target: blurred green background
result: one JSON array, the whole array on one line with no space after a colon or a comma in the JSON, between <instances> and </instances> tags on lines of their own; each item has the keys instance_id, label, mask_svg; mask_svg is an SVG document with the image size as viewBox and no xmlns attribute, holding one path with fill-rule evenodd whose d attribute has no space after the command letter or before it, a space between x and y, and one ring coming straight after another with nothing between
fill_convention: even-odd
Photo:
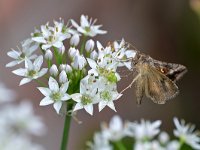
<instances>
[{"instance_id":1,"label":"blurred green background","mask_svg":"<svg viewBox=\"0 0 200 150\"><path fill-rule=\"evenodd\" d=\"M115 103L116 105L117 113L107 108L101 112L97 112L97 107L95 107L95 112L93 116L88 115L85 111L79 111L77 116L83 123L78 125L74 120L71 127L69 144L70 150L79 150L85 149L85 143L92 135L94 131L99 130L99 123L102 121L107 121L115 114L120 115L123 119L132 121L142 119L158 120L163 120L162 129L172 132L173 127L173 117L183 118L188 122L193 122L200 130L200 19L200 2L197 0L187 1L189 0L167 0L163 1L157 0L111 0L107 1L103 0L100 1L88 0L0 0L0 80L7 84L8 87L15 89L19 96L19 100L25 98L30 98L34 104L35 112L39 115L43 117L48 129L48 133L43 137L34 139L34 141L40 143L48 150L55 150L59 149L61 134L62 134L64 118L57 115L51 106L43 107L39 107L39 103L42 98L42 96L35 87L35 83L30 84L19 87L18 84L21 78L12 74L10 69L3 67L11 60L5 55L10 48L15 48L24 39L30 37L30 33L34 31L34 27L38 27L47 22L51 22L55 19L58 20L60 16L67 22L68 19L72 18L79 22L79 18L82 13L98 19L98 23L103 24L103 29L109 31L107 35L98 36L97 39L104 44L110 41L123 39L135 45L138 49L154 58L162 61L179 63L188 67L188 73L178 83L180 90L180 94L175 98L169 101L164 105L157 105L148 99L143 100L141 107L137 107L136 102L134 88L129 89L121 99ZM131 77L125 78L120 82L119 89L122 89L130 83Z\"/></svg>"}]
</instances>

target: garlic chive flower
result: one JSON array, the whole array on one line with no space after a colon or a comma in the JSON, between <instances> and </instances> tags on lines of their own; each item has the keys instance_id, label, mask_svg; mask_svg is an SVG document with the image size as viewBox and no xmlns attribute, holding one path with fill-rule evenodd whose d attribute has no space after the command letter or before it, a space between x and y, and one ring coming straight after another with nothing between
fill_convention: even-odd
<instances>
[{"instance_id":1,"label":"garlic chive flower","mask_svg":"<svg viewBox=\"0 0 200 150\"><path fill-rule=\"evenodd\" d=\"M69 83L68 81L63 84L60 87L57 81L52 77L50 77L48 82L49 88L43 87L38 87L39 91L45 96L42 100L41 99L40 106L44 106L48 105L53 104L54 109L56 110L57 114L59 114L61 108L63 103L68 100L70 99L70 95L66 93L68 89Z\"/></svg>"},{"instance_id":2,"label":"garlic chive flower","mask_svg":"<svg viewBox=\"0 0 200 150\"><path fill-rule=\"evenodd\" d=\"M21 43L22 48L20 49L19 47L18 50L15 50L13 49L7 53L8 56L14 59L16 59L10 62L11 63L6 64L6 67L12 67L23 62L27 59L34 59L38 56L37 55L32 53L35 51L36 51L39 45L30 39L26 39L28 40L25 40L22 42Z\"/></svg>"},{"instance_id":3,"label":"garlic chive flower","mask_svg":"<svg viewBox=\"0 0 200 150\"><path fill-rule=\"evenodd\" d=\"M41 67L43 63L43 56L40 56L36 59L35 59L33 63L28 59L25 61L25 68L21 68L13 71L13 73L19 76L26 77L24 78L20 81L20 85L22 85L30 82L35 79L37 79L41 77L45 74L46 74L48 70L47 68L42 68L41 70Z\"/></svg>"},{"instance_id":4,"label":"garlic chive flower","mask_svg":"<svg viewBox=\"0 0 200 150\"><path fill-rule=\"evenodd\" d=\"M107 32L108 31L98 29L103 26L101 25L93 25L95 24L97 20L96 19L94 20L93 21L91 17L89 20L88 16L82 15L81 14L80 23L80 27L72 18L71 21L72 24L77 30L78 31L86 36L94 37L95 36L98 34L106 34Z\"/></svg>"},{"instance_id":5,"label":"garlic chive flower","mask_svg":"<svg viewBox=\"0 0 200 150\"><path fill-rule=\"evenodd\" d=\"M49 26L49 23L46 24L41 26L41 31L36 31L36 32L32 34L32 40L37 42L41 44L42 44L42 49L45 50L46 50L52 47L61 48L63 47L63 41L66 39L70 38L71 35L68 33L67 28L64 24L64 22L61 18L59 22L55 21L54 22L54 27Z\"/></svg>"}]
</instances>

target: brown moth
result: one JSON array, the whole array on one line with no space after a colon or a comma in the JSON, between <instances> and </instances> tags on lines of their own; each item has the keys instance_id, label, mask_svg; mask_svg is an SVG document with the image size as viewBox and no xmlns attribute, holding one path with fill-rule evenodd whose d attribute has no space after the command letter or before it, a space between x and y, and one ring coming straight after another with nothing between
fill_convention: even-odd
<instances>
[{"instance_id":1,"label":"brown moth","mask_svg":"<svg viewBox=\"0 0 200 150\"><path fill-rule=\"evenodd\" d=\"M136 91L137 104L141 104L142 99L144 95L149 98L155 103L160 104L165 104L167 100L168 100L176 96L179 92L179 90L176 84L176 81L180 79L187 71L186 67L180 64L169 63L156 60L147 55L140 52L134 47L133 47L136 54L134 58L129 58L129 62L131 59L132 67L132 71L137 73L136 77L133 80L128 87L125 88L121 93L132 86L133 83L135 83Z\"/></svg>"}]
</instances>

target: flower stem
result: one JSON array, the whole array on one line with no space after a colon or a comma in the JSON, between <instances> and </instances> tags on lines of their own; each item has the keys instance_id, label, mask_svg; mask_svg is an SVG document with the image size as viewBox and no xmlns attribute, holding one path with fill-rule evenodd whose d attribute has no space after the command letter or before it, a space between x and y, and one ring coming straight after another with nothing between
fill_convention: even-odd
<instances>
[{"instance_id":1,"label":"flower stem","mask_svg":"<svg viewBox=\"0 0 200 150\"><path fill-rule=\"evenodd\" d=\"M115 144L118 150L126 150L126 149L121 140L120 140L116 142L115 143Z\"/></svg>"},{"instance_id":2,"label":"flower stem","mask_svg":"<svg viewBox=\"0 0 200 150\"><path fill-rule=\"evenodd\" d=\"M82 44L81 45L80 54L83 54L84 48L85 50L85 45L87 37L86 35L83 35Z\"/></svg>"},{"instance_id":3,"label":"flower stem","mask_svg":"<svg viewBox=\"0 0 200 150\"><path fill-rule=\"evenodd\" d=\"M64 128L63 129L63 134L61 144L60 150L67 150L68 140L70 128L71 118L72 116L68 114L65 116ZM67 107L67 111L73 110L72 109L73 104L72 106L72 104L68 104Z\"/></svg>"}]
</instances>

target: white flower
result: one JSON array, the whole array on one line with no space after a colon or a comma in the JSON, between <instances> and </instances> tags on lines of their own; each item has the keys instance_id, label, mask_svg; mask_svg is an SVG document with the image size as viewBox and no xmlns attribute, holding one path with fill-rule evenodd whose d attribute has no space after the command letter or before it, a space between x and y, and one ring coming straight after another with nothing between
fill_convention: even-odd
<instances>
[{"instance_id":1,"label":"white flower","mask_svg":"<svg viewBox=\"0 0 200 150\"><path fill-rule=\"evenodd\" d=\"M36 54L32 54L33 52L37 50L38 46L39 45L30 39L28 39L26 40L21 43L22 47L22 49L18 49L18 51L13 49L7 53L8 56L16 60L9 62L11 63L6 64L6 67L12 67L23 62L27 59L34 59L38 56Z\"/></svg>"},{"instance_id":2,"label":"white flower","mask_svg":"<svg viewBox=\"0 0 200 150\"><path fill-rule=\"evenodd\" d=\"M141 119L141 123L131 122L127 123L127 131L128 135L133 137L140 141L145 140L149 140L151 139L159 133L160 131L159 126L160 128L161 122L162 121L158 120L153 122L152 123L148 121L142 120Z\"/></svg>"},{"instance_id":3,"label":"white flower","mask_svg":"<svg viewBox=\"0 0 200 150\"><path fill-rule=\"evenodd\" d=\"M0 112L1 116L0 125L1 127L0 132L1 136L10 136L8 137L14 136L18 136L22 135L22 136L30 134L37 135L42 135L45 131L44 125L40 117L34 115L33 110L33 108L30 102L28 102L22 101L18 106L14 105L10 105L6 106L3 107Z\"/></svg>"},{"instance_id":4,"label":"white flower","mask_svg":"<svg viewBox=\"0 0 200 150\"><path fill-rule=\"evenodd\" d=\"M166 149L167 150L179 150L180 148L180 142L175 140L174 140L172 141L171 141L167 144Z\"/></svg>"},{"instance_id":5,"label":"white flower","mask_svg":"<svg viewBox=\"0 0 200 150\"><path fill-rule=\"evenodd\" d=\"M98 34L105 34L108 32L103 30L98 29L103 25L93 25L95 24L97 20L95 19L93 22L91 17L90 21L88 17L89 16L81 15L80 22L81 25L79 26L72 18L71 21L72 25L81 33L82 33L87 36L93 37L97 35Z\"/></svg>"},{"instance_id":6,"label":"white flower","mask_svg":"<svg viewBox=\"0 0 200 150\"><path fill-rule=\"evenodd\" d=\"M71 95L71 98L75 101L77 102L73 110L74 111L76 111L84 108L86 111L87 112L91 115L93 115L93 105L95 102L95 98L97 90L96 88L92 88L88 86L89 85L84 82L84 79L82 79L80 83L80 93L76 93Z\"/></svg>"},{"instance_id":7,"label":"white flower","mask_svg":"<svg viewBox=\"0 0 200 150\"><path fill-rule=\"evenodd\" d=\"M169 135L165 132L164 131L160 133L158 137L158 138L160 142L160 143L165 144L169 141Z\"/></svg>"},{"instance_id":8,"label":"white flower","mask_svg":"<svg viewBox=\"0 0 200 150\"><path fill-rule=\"evenodd\" d=\"M37 32L33 34L32 40L36 41L37 42L42 44L42 49L45 50L46 50L52 47L52 46L57 48L60 49L64 46L63 43L64 40L68 38L70 38L70 34L68 33L67 28L64 24L64 22L61 18L59 22L55 21L54 22L54 27L50 27L48 23L46 25L42 25L41 28L41 32Z\"/></svg>"},{"instance_id":9,"label":"white flower","mask_svg":"<svg viewBox=\"0 0 200 150\"><path fill-rule=\"evenodd\" d=\"M124 136L125 138L124 126L122 120L119 116L114 116L113 118L112 116L112 120L111 118L108 128L107 126L104 122L104 124L102 124L101 128L102 126L102 133L103 137L111 141L118 141L122 139Z\"/></svg>"},{"instance_id":10,"label":"white flower","mask_svg":"<svg viewBox=\"0 0 200 150\"><path fill-rule=\"evenodd\" d=\"M114 110L115 111L116 111L113 101L117 100L118 99L123 95L118 93L116 88L116 84L104 84L106 83L102 80L99 80L99 84L98 91L99 101L100 101L98 105L99 107L99 111L100 111L106 106L107 106Z\"/></svg>"},{"instance_id":11,"label":"white flower","mask_svg":"<svg viewBox=\"0 0 200 150\"><path fill-rule=\"evenodd\" d=\"M174 131L174 135L182 140L182 142L183 142L189 145L193 148L196 149L200 149L200 138L197 133L198 132L194 132L195 126L193 125L185 124L185 122L186 121L182 120L179 122L177 118L174 118L174 123L176 127L176 129Z\"/></svg>"},{"instance_id":12,"label":"white flower","mask_svg":"<svg viewBox=\"0 0 200 150\"><path fill-rule=\"evenodd\" d=\"M46 60L52 60L53 56L53 54L51 50L49 49L47 50L46 51L44 57Z\"/></svg>"},{"instance_id":13,"label":"white flower","mask_svg":"<svg viewBox=\"0 0 200 150\"><path fill-rule=\"evenodd\" d=\"M12 90L8 88L2 83L0 81L0 95L2 95L0 98L0 104L6 102L8 102L13 101L16 96L15 92Z\"/></svg>"},{"instance_id":14,"label":"white flower","mask_svg":"<svg viewBox=\"0 0 200 150\"><path fill-rule=\"evenodd\" d=\"M51 104L53 104L53 106L57 113L59 114L59 112L62 106L63 102L69 100L70 98L70 96L66 93L68 89L69 83L70 82L66 82L59 87L59 84L58 83L54 78L50 77L48 82L49 88L42 87L38 87L38 88L40 91L45 97L41 100L40 105L41 106L45 106Z\"/></svg>"},{"instance_id":15,"label":"white flower","mask_svg":"<svg viewBox=\"0 0 200 150\"><path fill-rule=\"evenodd\" d=\"M98 54L95 50L90 53L90 58L94 60L96 60L98 58Z\"/></svg>"},{"instance_id":16,"label":"white flower","mask_svg":"<svg viewBox=\"0 0 200 150\"><path fill-rule=\"evenodd\" d=\"M43 68L40 70L41 67L43 63L43 56L40 56L36 59L35 60L33 64L28 58L25 62L25 68L21 68L13 71L14 74L25 77L26 78L24 78L20 81L20 85L22 85L30 82L35 79L39 78L45 74L46 74L48 69L47 68Z\"/></svg>"},{"instance_id":17,"label":"white flower","mask_svg":"<svg viewBox=\"0 0 200 150\"><path fill-rule=\"evenodd\" d=\"M124 39L123 38L119 44L116 40L115 42L114 40L113 45L115 52L113 54L114 59L119 62L119 66L126 66L129 70L132 69L132 60L136 55L136 50L132 49L134 50L130 49L130 45L126 43Z\"/></svg>"},{"instance_id":18,"label":"white flower","mask_svg":"<svg viewBox=\"0 0 200 150\"><path fill-rule=\"evenodd\" d=\"M95 133L93 140L93 144L92 142L88 142L87 145L89 146L89 150L113 150L112 144L111 146L109 142L101 133Z\"/></svg>"},{"instance_id":19,"label":"white flower","mask_svg":"<svg viewBox=\"0 0 200 150\"><path fill-rule=\"evenodd\" d=\"M59 74L59 82L63 84L63 83L68 82L68 80L66 72L64 70L60 72L62 73Z\"/></svg>"},{"instance_id":20,"label":"white flower","mask_svg":"<svg viewBox=\"0 0 200 150\"><path fill-rule=\"evenodd\" d=\"M134 148L133 150L165 150L159 143L158 141L147 142L143 142L139 141L135 143Z\"/></svg>"}]
</instances>

